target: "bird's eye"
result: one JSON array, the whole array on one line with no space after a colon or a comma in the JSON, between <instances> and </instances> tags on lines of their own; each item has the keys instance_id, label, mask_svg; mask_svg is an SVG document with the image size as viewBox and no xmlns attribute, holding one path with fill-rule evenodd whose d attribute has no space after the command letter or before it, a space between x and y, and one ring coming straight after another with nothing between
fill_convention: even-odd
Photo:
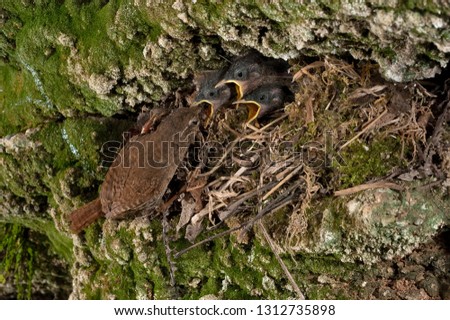
<instances>
[{"instance_id":1,"label":"bird's eye","mask_svg":"<svg viewBox=\"0 0 450 320\"><path fill-rule=\"evenodd\" d=\"M215 94L215 92L214 91L210 91L209 93L209 97L213 97Z\"/></svg>"},{"instance_id":2,"label":"bird's eye","mask_svg":"<svg viewBox=\"0 0 450 320\"><path fill-rule=\"evenodd\" d=\"M195 126L199 124L199 120L196 118L194 118L190 120L189 123L190 126Z\"/></svg>"},{"instance_id":3,"label":"bird's eye","mask_svg":"<svg viewBox=\"0 0 450 320\"><path fill-rule=\"evenodd\" d=\"M237 77L240 78L244 77L243 76L243 72L241 71L240 71L237 73Z\"/></svg>"},{"instance_id":4,"label":"bird's eye","mask_svg":"<svg viewBox=\"0 0 450 320\"><path fill-rule=\"evenodd\" d=\"M266 99L266 95L261 95L259 99L261 101L267 100Z\"/></svg>"}]
</instances>

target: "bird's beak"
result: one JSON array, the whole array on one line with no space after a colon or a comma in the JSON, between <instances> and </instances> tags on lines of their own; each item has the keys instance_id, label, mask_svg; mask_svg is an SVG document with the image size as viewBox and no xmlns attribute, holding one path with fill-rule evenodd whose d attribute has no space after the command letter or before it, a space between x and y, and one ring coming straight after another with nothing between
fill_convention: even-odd
<instances>
[{"instance_id":1,"label":"bird's beak","mask_svg":"<svg viewBox=\"0 0 450 320\"><path fill-rule=\"evenodd\" d=\"M228 80L224 79L225 80L222 80L215 85L215 87L216 89L226 84L227 82L228 84Z\"/></svg>"},{"instance_id":2,"label":"bird's beak","mask_svg":"<svg viewBox=\"0 0 450 320\"><path fill-rule=\"evenodd\" d=\"M248 87L249 82L247 81L231 80L233 79L227 80L226 79L221 81L214 87L216 88L220 87L226 84L233 84L236 86L237 96L236 98L239 100L243 98L244 94L246 91Z\"/></svg>"},{"instance_id":3,"label":"bird's beak","mask_svg":"<svg viewBox=\"0 0 450 320\"><path fill-rule=\"evenodd\" d=\"M296 72L292 78L292 83L296 82L303 74L301 69L299 72L298 70L297 74Z\"/></svg>"},{"instance_id":4,"label":"bird's beak","mask_svg":"<svg viewBox=\"0 0 450 320\"><path fill-rule=\"evenodd\" d=\"M207 105L206 114L207 118L204 125L205 128L208 127L211 121L214 114L214 106L215 101L205 100L206 99L198 101L197 101L191 104L191 107L196 107L204 103Z\"/></svg>"},{"instance_id":5,"label":"bird's beak","mask_svg":"<svg viewBox=\"0 0 450 320\"><path fill-rule=\"evenodd\" d=\"M206 100L201 100L199 101L194 101L191 105L191 107L195 107L201 105L199 104L205 103L210 104L210 102Z\"/></svg>"},{"instance_id":6,"label":"bird's beak","mask_svg":"<svg viewBox=\"0 0 450 320\"><path fill-rule=\"evenodd\" d=\"M234 102L232 103L238 105L242 104L246 105L248 110L248 117L246 123L249 123L255 120L258 116L261 110L262 106L258 103L255 101L242 99Z\"/></svg>"}]
</instances>

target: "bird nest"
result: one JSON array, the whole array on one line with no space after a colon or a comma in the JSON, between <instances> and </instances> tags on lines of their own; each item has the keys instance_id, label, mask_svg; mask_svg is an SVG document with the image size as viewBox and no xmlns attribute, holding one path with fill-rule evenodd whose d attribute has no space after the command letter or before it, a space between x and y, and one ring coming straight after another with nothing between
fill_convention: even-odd
<instances>
[{"instance_id":1,"label":"bird nest","mask_svg":"<svg viewBox=\"0 0 450 320\"><path fill-rule=\"evenodd\" d=\"M228 109L218 114L191 155L186 190L180 202L181 215L176 220L176 231L185 230L184 237L198 245L229 233L234 233L239 242L248 243L254 224L276 252L297 250L314 220L309 210L326 198L331 199L369 189L384 188L403 190L403 182L417 173L423 176L445 178L449 172L443 172L435 161L435 154L443 155L448 146L442 143L442 126L448 118L448 97L420 83L394 84L383 80L378 73L378 66L365 62L353 65L331 57L318 61L310 61L293 67L297 84L295 100L278 113L262 120L258 125L244 124L246 109L240 106L236 110ZM190 247L176 254L184 254ZM446 86L439 89L448 92Z\"/></svg>"}]
</instances>

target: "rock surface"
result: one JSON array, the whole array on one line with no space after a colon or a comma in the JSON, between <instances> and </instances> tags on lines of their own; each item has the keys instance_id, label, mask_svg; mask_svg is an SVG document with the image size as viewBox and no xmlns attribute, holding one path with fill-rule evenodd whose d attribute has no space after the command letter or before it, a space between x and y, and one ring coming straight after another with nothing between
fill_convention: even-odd
<instances>
[{"instance_id":1,"label":"rock surface","mask_svg":"<svg viewBox=\"0 0 450 320\"><path fill-rule=\"evenodd\" d=\"M67 214L95 197L106 170L101 162L109 158L143 106L154 107L166 95L181 87L191 87L193 73L199 70L215 69L225 65L227 59L252 47L268 56L286 59L294 65L304 60L336 55L349 60L370 60L379 64L380 72L385 79L402 82L431 78L444 72L450 58L450 5L436 1L423 4L372 1L356 4L345 3L332 5L322 1L300 6L297 1L257 5L254 1L208 3L177 1L170 5L145 1L97 1L90 3L82 1L25 1L4 1L0 7L0 153L0 222L17 224L45 235L50 240L43 246L58 256L49 264L36 265L35 294L41 291L48 269L71 265L73 288L64 287L55 297L70 297L75 299L98 298L164 299L176 296L170 287L160 221L141 218L129 221L104 221L91 228L82 236L68 234ZM280 252L290 252L293 258L285 261L307 298L448 298L448 243L437 235L448 227L448 198L450 159L448 155L440 159L445 177L440 192L401 194L385 189L369 190L336 202L324 197L307 218L309 234L294 243L280 244ZM177 261L177 281L183 298L291 298L296 296L271 251L257 232L250 245L239 244L233 236L216 240L209 245L190 252ZM3 297L12 295L11 282L0 287ZM381 287L372 283L378 276L388 280ZM58 286L58 279L48 277L48 288ZM186 247L186 241L179 240L173 243L176 249ZM427 262L422 257L427 254L434 258ZM443 141L450 136L446 126ZM429 174L430 181L439 178Z\"/></svg>"}]
</instances>

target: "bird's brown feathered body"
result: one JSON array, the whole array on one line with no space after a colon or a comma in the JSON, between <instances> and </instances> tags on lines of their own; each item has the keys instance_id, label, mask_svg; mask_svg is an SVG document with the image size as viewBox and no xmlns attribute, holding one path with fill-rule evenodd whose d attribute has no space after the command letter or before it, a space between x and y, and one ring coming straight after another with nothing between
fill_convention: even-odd
<instances>
[{"instance_id":1,"label":"bird's brown feathered body","mask_svg":"<svg viewBox=\"0 0 450 320\"><path fill-rule=\"evenodd\" d=\"M99 198L72 212L70 219L71 223L70 228L72 232L77 233L103 215L107 218L118 219L131 215L137 212L154 210L161 202L167 188L179 165L183 160L191 143L199 129L199 124L202 110L199 106L190 108L180 108L175 110L161 121L154 131L132 137L120 151L108 170L100 191Z\"/></svg>"},{"instance_id":2,"label":"bird's brown feathered body","mask_svg":"<svg viewBox=\"0 0 450 320\"><path fill-rule=\"evenodd\" d=\"M77 209L72 212L70 217L71 223L70 228L72 232L77 233L84 229L103 215L102 207L100 198L96 198L96 199L90 202L82 207Z\"/></svg>"}]
</instances>

